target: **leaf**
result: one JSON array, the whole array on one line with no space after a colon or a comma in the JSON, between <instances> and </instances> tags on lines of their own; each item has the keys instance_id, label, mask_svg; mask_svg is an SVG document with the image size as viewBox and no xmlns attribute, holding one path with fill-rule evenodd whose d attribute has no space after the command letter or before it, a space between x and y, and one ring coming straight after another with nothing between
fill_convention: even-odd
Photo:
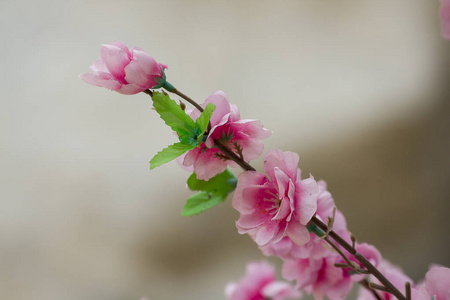
<instances>
[{"instance_id":1,"label":"leaf","mask_svg":"<svg viewBox=\"0 0 450 300\"><path fill-rule=\"evenodd\" d=\"M193 133L196 126L192 118L185 113L178 104L167 95L159 92L153 92L152 101L153 99L153 104L157 112L160 116L169 127L177 133L180 139L185 136L190 136L191 138L194 134Z\"/></svg>"},{"instance_id":2,"label":"leaf","mask_svg":"<svg viewBox=\"0 0 450 300\"><path fill-rule=\"evenodd\" d=\"M233 191L236 185L235 184L237 181L235 176L227 169L223 172L210 179L209 181L200 180L196 178L196 174L194 173L190 176L187 182L189 189L196 191L205 191L224 196L225 197L232 191Z\"/></svg>"},{"instance_id":3,"label":"leaf","mask_svg":"<svg viewBox=\"0 0 450 300\"><path fill-rule=\"evenodd\" d=\"M237 182L236 178L228 169L207 181L197 179L195 172L190 176L187 182L189 188L200 192L188 199L182 211L182 216L189 216L198 214L224 201L229 193L235 189Z\"/></svg>"},{"instance_id":4,"label":"leaf","mask_svg":"<svg viewBox=\"0 0 450 300\"><path fill-rule=\"evenodd\" d=\"M150 169L154 169L154 168L162 165L173 160L174 159L188 151L196 147L188 144L178 143L174 143L176 144L171 145L157 153L151 160L150 163Z\"/></svg>"},{"instance_id":5,"label":"leaf","mask_svg":"<svg viewBox=\"0 0 450 300\"><path fill-rule=\"evenodd\" d=\"M189 216L196 215L210 208L211 208L225 200L225 198L220 195L204 191L202 191L189 198L186 203L181 214L183 216Z\"/></svg>"},{"instance_id":6,"label":"leaf","mask_svg":"<svg viewBox=\"0 0 450 300\"><path fill-rule=\"evenodd\" d=\"M208 103L204 110L198 118L197 118L195 123L199 126L200 132L204 133L206 130L211 117L215 109L216 108L214 104L210 103Z\"/></svg>"}]
</instances>

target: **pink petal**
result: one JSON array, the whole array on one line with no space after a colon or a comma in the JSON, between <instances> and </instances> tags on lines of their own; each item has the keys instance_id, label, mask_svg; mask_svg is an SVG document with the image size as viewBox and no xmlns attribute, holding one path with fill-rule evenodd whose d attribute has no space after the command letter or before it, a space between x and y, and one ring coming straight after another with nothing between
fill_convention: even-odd
<instances>
[{"instance_id":1,"label":"pink petal","mask_svg":"<svg viewBox=\"0 0 450 300\"><path fill-rule=\"evenodd\" d=\"M295 182L296 181L297 169L299 158L297 154L292 152L286 151L288 152L283 152L277 149L274 149L267 152L264 159L264 168L265 172L269 175L269 177L273 179L275 177L273 171L275 167L279 168L290 178Z\"/></svg>"},{"instance_id":2,"label":"pink petal","mask_svg":"<svg viewBox=\"0 0 450 300\"><path fill-rule=\"evenodd\" d=\"M313 178L309 178L296 183L296 204L295 213L301 224L305 225L311 220L312 216L316 213L317 207L318 187L316 182Z\"/></svg>"},{"instance_id":3,"label":"pink petal","mask_svg":"<svg viewBox=\"0 0 450 300\"><path fill-rule=\"evenodd\" d=\"M237 132L238 131L245 132L247 135L252 137L256 139L264 139L270 137L272 133L273 132L269 130L264 128L262 124L259 120L243 119L245 120L241 120L234 122L233 121L233 126Z\"/></svg>"},{"instance_id":4,"label":"pink petal","mask_svg":"<svg viewBox=\"0 0 450 300\"><path fill-rule=\"evenodd\" d=\"M140 86L145 89L148 89L156 85L152 83L156 82L147 74L143 71L138 62L135 61L131 61L125 68L125 79L128 83L133 84Z\"/></svg>"},{"instance_id":5,"label":"pink petal","mask_svg":"<svg viewBox=\"0 0 450 300\"><path fill-rule=\"evenodd\" d=\"M430 296L434 296L435 294L437 300L450 300L450 269L445 267L438 266L434 266L426 273L426 281L425 285L427 291Z\"/></svg>"},{"instance_id":6,"label":"pink petal","mask_svg":"<svg viewBox=\"0 0 450 300\"><path fill-rule=\"evenodd\" d=\"M306 227L297 222L292 222L292 221L288 223L288 224L286 232L287 236L298 246L302 246L307 243L310 239L310 235Z\"/></svg>"},{"instance_id":7,"label":"pink petal","mask_svg":"<svg viewBox=\"0 0 450 300\"><path fill-rule=\"evenodd\" d=\"M101 49L100 56L102 60L105 64L112 76L117 80L122 80L125 76L125 68L131 60L128 54L124 50L117 46L110 44L105 44Z\"/></svg>"},{"instance_id":8,"label":"pink petal","mask_svg":"<svg viewBox=\"0 0 450 300\"><path fill-rule=\"evenodd\" d=\"M286 194L289 184L290 180L288 176L281 170L277 167L275 167L273 171L274 177L272 177L272 180L276 188L277 186L279 199L281 199L285 197L287 193Z\"/></svg>"},{"instance_id":9,"label":"pink petal","mask_svg":"<svg viewBox=\"0 0 450 300\"><path fill-rule=\"evenodd\" d=\"M234 195L232 201L232 207L240 212L248 213L252 212L255 208L247 208L245 204L246 202L243 196L243 190L249 186L262 185L268 181L265 174L254 171L249 171L241 173L238 177L238 181Z\"/></svg>"},{"instance_id":10,"label":"pink petal","mask_svg":"<svg viewBox=\"0 0 450 300\"><path fill-rule=\"evenodd\" d=\"M269 222L264 226L260 227L255 237L255 241L259 246L264 245L268 243L275 235L279 230L279 229L278 225L274 222Z\"/></svg>"},{"instance_id":11,"label":"pink petal","mask_svg":"<svg viewBox=\"0 0 450 300\"><path fill-rule=\"evenodd\" d=\"M123 43L119 41L115 41L109 44L117 47L121 49L130 57L132 56L131 52L129 51L128 46Z\"/></svg>"},{"instance_id":12,"label":"pink petal","mask_svg":"<svg viewBox=\"0 0 450 300\"><path fill-rule=\"evenodd\" d=\"M255 213L247 215L241 215L238 221L236 222L236 226L242 229L253 229L258 227L265 223L267 221L267 217L263 216L259 212L255 212Z\"/></svg>"},{"instance_id":13,"label":"pink petal","mask_svg":"<svg viewBox=\"0 0 450 300\"><path fill-rule=\"evenodd\" d=\"M162 77L162 72L160 66L155 60L154 58L150 56L150 55L139 48L134 47L132 50L132 54L133 60L137 62L140 67L143 71L145 73L148 75L156 76L158 77Z\"/></svg>"},{"instance_id":14,"label":"pink petal","mask_svg":"<svg viewBox=\"0 0 450 300\"><path fill-rule=\"evenodd\" d=\"M231 113L230 104L227 98L227 97L223 91L217 91L212 94L208 96L203 105L205 106L209 103L215 104L216 108L210 120L212 127L217 126L225 115Z\"/></svg>"},{"instance_id":15,"label":"pink petal","mask_svg":"<svg viewBox=\"0 0 450 300\"><path fill-rule=\"evenodd\" d=\"M119 93L126 95L131 95L136 94L141 92L146 89L134 84L124 84L120 89L116 90Z\"/></svg>"},{"instance_id":16,"label":"pink petal","mask_svg":"<svg viewBox=\"0 0 450 300\"><path fill-rule=\"evenodd\" d=\"M242 193L242 201L240 204L238 212L242 213L247 214L252 212L260 206L263 211L266 207L259 205L266 199L270 199L274 197L269 193L271 191L264 185L254 185L243 188Z\"/></svg>"},{"instance_id":17,"label":"pink petal","mask_svg":"<svg viewBox=\"0 0 450 300\"><path fill-rule=\"evenodd\" d=\"M183 162L183 165L187 167L189 166L193 166L193 165L197 160L202 150L202 148L197 147L187 152Z\"/></svg>"},{"instance_id":18,"label":"pink petal","mask_svg":"<svg viewBox=\"0 0 450 300\"><path fill-rule=\"evenodd\" d=\"M109 73L109 72L104 62L100 59L99 59L95 61L90 67L92 71L97 72Z\"/></svg>"},{"instance_id":19,"label":"pink petal","mask_svg":"<svg viewBox=\"0 0 450 300\"><path fill-rule=\"evenodd\" d=\"M241 132L233 131L237 134L235 134L236 140L238 143L243 149L243 155L246 161L248 161L256 159L260 156L264 149L264 144L260 141L256 139Z\"/></svg>"},{"instance_id":20,"label":"pink petal","mask_svg":"<svg viewBox=\"0 0 450 300\"><path fill-rule=\"evenodd\" d=\"M277 281L278 282L272 282L265 286L262 290L262 295L266 298L268 299L279 300L287 298L295 298L300 297L301 293L293 288L289 283Z\"/></svg>"},{"instance_id":21,"label":"pink petal","mask_svg":"<svg viewBox=\"0 0 450 300\"><path fill-rule=\"evenodd\" d=\"M450 1L446 0L441 0L440 14L441 26L442 35L445 39L449 39L450 41Z\"/></svg>"},{"instance_id":22,"label":"pink petal","mask_svg":"<svg viewBox=\"0 0 450 300\"><path fill-rule=\"evenodd\" d=\"M200 154L197 160L194 164L194 169L198 179L207 181L216 175L220 173L224 172L227 167L227 162L219 159L215 156L216 150L211 149L207 149L207 150Z\"/></svg>"},{"instance_id":23,"label":"pink petal","mask_svg":"<svg viewBox=\"0 0 450 300\"><path fill-rule=\"evenodd\" d=\"M100 87L104 87L113 90L117 90L121 88L122 84L119 83L111 78L111 75L108 73L97 72L95 73L86 73L79 76L82 80L89 84Z\"/></svg>"}]
</instances>

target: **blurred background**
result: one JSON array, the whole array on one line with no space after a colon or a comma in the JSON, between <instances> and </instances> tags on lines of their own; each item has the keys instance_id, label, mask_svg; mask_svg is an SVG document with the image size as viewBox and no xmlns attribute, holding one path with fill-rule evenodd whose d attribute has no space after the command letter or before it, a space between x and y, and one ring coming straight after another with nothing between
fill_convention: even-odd
<instances>
[{"instance_id":1,"label":"blurred background","mask_svg":"<svg viewBox=\"0 0 450 300\"><path fill-rule=\"evenodd\" d=\"M275 133L265 143L267 149L277 148L299 153L303 174L326 180L339 209L345 214L350 229L358 239L376 245L387 259L398 265L415 280L421 279L432 262L450 267L450 138L450 42L441 38L438 16L439 1L261 0L234 1L170 0L159 1L75 0L56 1L2 0L0 4L1 63L0 224L0 299L118 300L157 299L224 299L223 289L226 284L243 276L246 261L264 258L248 236L238 236L234 223L239 216L230 206L230 200L197 217L180 217L184 201L192 194L184 188L188 175L173 162L150 172L148 162L159 150L176 140L151 107L150 98L144 94L126 96L86 84L78 78L98 57L101 44L120 40L130 46L140 46L159 61L169 65L168 78L177 88L200 102L217 89L225 90L231 102L238 104L243 118L256 118ZM261 170L261 158L253 163Z\"/></svg>"}]
</instances>

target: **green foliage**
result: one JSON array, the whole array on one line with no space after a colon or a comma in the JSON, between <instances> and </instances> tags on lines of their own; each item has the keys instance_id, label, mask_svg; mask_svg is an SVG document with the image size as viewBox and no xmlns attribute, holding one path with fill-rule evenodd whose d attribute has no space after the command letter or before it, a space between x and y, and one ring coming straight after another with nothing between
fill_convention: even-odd
<instances>
[{"instance_id":1,"label":"green foliage","mask_svg":"<svg viewBox=\"0 0 450 300\"><path fill-rule=\"evenodd\" d=\"M181 214L183 216L189 216L196 215L224 201L223 197L219 195L204 191L200 191L200 192L189 198L186 203Z\"/></svg>"},{"instance_id":2,"label":"green foliage","mask_svg":"<svg viewBox=\"0 0 450 300\"><path fill-rule=\"evenodd\" d=\"M208 103L201 115L196 119L196 123L200 131L203 133L206 131L207 127L213 112L215 109L216 108L214 104L210 103Z\"/></svg>"},{"instance_id":3,"label":"green foliage","mask_svg":"<svg viewBox=\"0 0 450 300\"><path fill-rule=\"evenodd\" d=\"M229 193L230 193L235 189L237 182L236 178L228 169L207 181L197 179L195 173L190 176L187 182L188 186L191 190L201 191L188 199L182 211L182 216L189 216L198 214L224 201Z\"/></svg>"},{"instance_id":4,"label":"green foliage","mask_svg":"<svg viewBox=\"0 0 450 300\"><path fill-rule=\"evenodd\" d=\"M150 162L150 169L154 169L154 168L171 161L186 152L195 148L196 147L188 144L178 143L174 143L176 144L171 145L157 153L152 159Z\"/></svg>"},{"instance_id":5,"label":"green foliage","mask_svg":"<svg viewBox=\"0 0 450 300\"><path fill-rule=\"evenodd\" d=\"M201 144L203 136L208 126L210 119L215 108L214 104L208 104L195 123L190 116L188 116L180 106L166 94L158 92L153 92L152 98L154 107L161 118L169 127L177 133L180 142L170 146L157 153L150 162L150 169L154 168L171 161L186 152L193 149Z\"/></svg>"},{"instance_id":6,"label":"green foliage","mask_svg":"<svg viewBox=\"0 0 450 300\"><path fill-rule=\"evenodd\" d=\"M187 135L187 136L192 135L192 132L195 127L194 121L183 111L179 105L166 94L158 92L153 92L152 98L154 107L160 116L163 121L173 130L177 133L180 138Z\"/></svg>"}]
</instances>

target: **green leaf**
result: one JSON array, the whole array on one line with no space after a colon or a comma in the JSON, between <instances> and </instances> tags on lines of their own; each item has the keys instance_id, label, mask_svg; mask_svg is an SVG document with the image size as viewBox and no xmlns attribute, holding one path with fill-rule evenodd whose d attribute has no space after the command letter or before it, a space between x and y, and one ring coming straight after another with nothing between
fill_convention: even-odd
<instances>
[{"instance_id":1,"label":"green leaf","mask_svg":"<svg viewBox=\"0 0 450 300\"><path fill-rule=\"evenodd\" d=\"M182 211L182 216L189 216L198 214L224 201L229 193L230 193L235 189L237 181L236 177L227 169L222 173L219 174L207 181L197 179L195 172L190 176L187 182L189 188L200 192L188 199Z\"/></svg>"},{"instance_id":2,"label":"green leaf","mask_svg":"<svg viewBox=\"0 0 450 300\"><path fill-rule=\"evenodd\" d=\"M219 174L207 181L197 179L195 172L190 176L187 182L189 189L196 191L205 191L224 196L225 197L232 191L234 190L236 181L233 182L233 179L236 180L236 178L227 168L225 171Z\"/></svg>"},{"instance_id":3,"label":"green leaf","mask_svg":"<svg viewBox=\"0 0 450 300\"><path fill-rule=\"evenodd\" d=\"M189 216L196 215L210 208L211 208L225 200L225 198L220 195L204 191L202 191L194 195L188 199L184 207L181 216Z\"/></svg>"},{"instance_id":4,"label":"green leaf","mask_svg":"<svg viewBox=\"0 0 450 300\"><path fill-rule=\"evenodd\" d=\"M211 117L215 109L216 108L214 104L210 103L208 103L204 110L198 118L197 118L195 123L199 126L200 132L204 133L206 130Z\"/></svg>"},{"instance_id":5,"label":"green leaf","mask_svg":"<svg viewBox=\"0 0 450 300\"><path fill-rule=\"evenodd\" d=\"M177 133L180 138L187 136L193 136L196 127L194 122L191 117L186 114L177 103L173 100L166 94L158 92L153 92L152 98L154 107L160 116L169 127Z\"/></svg>"},{"instance_id":6,"label":"green leaf","mask_svg":"<svg viewBox=\"0 0 450 300\"><path fill-rule=\"evenodd\" d=\"M196 147L188 144L178 143L174 143L176 144L171 145L157 153L151 160L150 163L150 169L154 169L154 168L162 165L173 160L174 159L188 151Z\"/></svg>"}]
</instances>

